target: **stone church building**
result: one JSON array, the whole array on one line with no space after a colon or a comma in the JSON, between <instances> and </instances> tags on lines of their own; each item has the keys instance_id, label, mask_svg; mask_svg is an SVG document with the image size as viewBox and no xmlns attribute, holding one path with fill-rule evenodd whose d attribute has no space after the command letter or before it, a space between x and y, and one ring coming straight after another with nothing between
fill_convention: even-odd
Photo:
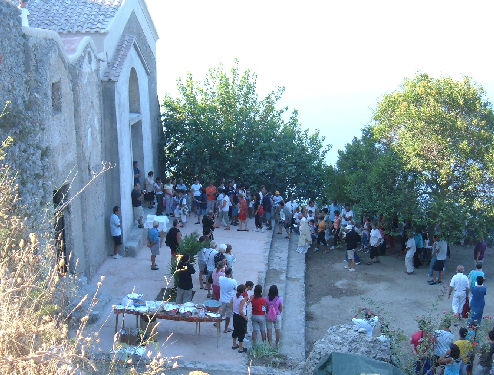
<instances>
[{"instance_id":1,"label":"stone church building","mask_svg":"<svg viewBox=\"0 0 494 375\"><path fill-rule=\"evenodd\" d=\"M76 271L90 277L113 250L109 230L109 218L115 205L121 206L122 227L124 246L135 231L130 194L133 186L132 160L136 160L143 176L158 167L158 145L162 133L160 124L156 77L156 43L158 36L144 0L25 0L20 4L15 0L0 0L0 110L8 100L7 114L0 118L0 142L11 136L14 142L7 150L7 163L18 171L18 180L22 202L36 218L41 218L54 229L60 251L72 255L72 264L78 263ZM114 167L99 176L104 163ZM98 176L87 186L94 176Z\"/></svg>"}]
</instances>

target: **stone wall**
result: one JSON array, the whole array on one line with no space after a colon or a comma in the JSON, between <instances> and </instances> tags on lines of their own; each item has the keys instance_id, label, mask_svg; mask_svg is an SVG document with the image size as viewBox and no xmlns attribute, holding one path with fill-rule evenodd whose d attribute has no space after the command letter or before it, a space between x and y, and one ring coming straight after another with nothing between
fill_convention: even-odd
<instances>
[{"instance_id":1,"label":"stone wall","mask_svg":"<svg viewBox=\"0 0 494 375\"><path fill-rule=\"evenodd\" d=\"M22 29L18 9L3 0L0 0L0 54L2 58L0 65L0 106L7 101L12 102L6 115L0 119L0 139L4 140L8 136L13 137L13 145L9 147L6 162L17 171L21 200L31 214L33 229L41 231L52 230L54 214L53 193L63 186L70 186L67 200L74 196L91 178L93 173L99 169L102 160L101 123L101 93L96 59L89 45L80 56L73 61L69 61L64 52L60 37L54 32L36 29ZM72 201L64 213L67 249L73 253L73 263L78 259L78 271L91 276L107 254L103 245L106 232L104 206L105 188L103 179L94 182L79 196Z\"/></svg>"},{"instance_id":2,"label":"stone wall","mask_svg":"<svg viewBox=\"0 0 494 375\"><path fill-rule=\"evenodd\" d=\"M101 170L104 157L104 142L102 124L102 100L101 83L99 79L98 66L95 52L88 44L77 59L73 61L70 67L73 88L75 115L75 125L77 140L78 179L84 184L91 180L95 174ZM106 258L108 253L105 244L106 239L110 237L106 217L108 213L105 209L106 195L105 178L98 178L93 181L79 197L81 208L80 215L85 220L82 228L83 246L84 251L75 253L79 258L85 274L89 276L94 275L98 267Z\"/></svg>"}]
</instances>

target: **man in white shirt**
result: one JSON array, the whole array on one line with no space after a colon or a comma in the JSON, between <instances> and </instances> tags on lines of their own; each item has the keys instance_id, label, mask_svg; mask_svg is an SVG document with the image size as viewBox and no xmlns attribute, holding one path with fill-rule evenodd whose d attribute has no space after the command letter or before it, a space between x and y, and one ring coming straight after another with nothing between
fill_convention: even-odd
<instances>
[{"instance_id":1,"label":"man in white shirt","mask_svg":"<svg viewBox=\"0 0 494 375\"><path fill-rule=\"evenodd\" d=\"M345 205L345 207L342 212L341 214L342 220L342 226L344 227L349 224L350 224L353 219L354 214L349 205Z\"/></svg>"},{"instance_id":2,"label":"man in white shirt","mask_svg":"<svg viewBox=\"0 0 494 375\"><path fill-rule=\"evenodd\" d=\"M372 223L372 229L370 233L370 261L368 264L376 263L380 263L378 256L379 252L378 251L379 246L382 244L383 240L380 230L377 228L377 224L376 223Z\"/></svg>"},{"instance_id":3,"label":"man in white shirt","mask_svg":"<svg viewBox=\"0 0 494 375\"><path fill-rule=\"evenodd\" d=\"M295 213L297 208L298 208L298 204L294 201L295 197L295 196L292 195L290 199L290 201L285 204L285 206L290 212L292 217Z\"/></svg>"},{"instance_id":4,"label":"man in white shirt","mask_svg":"<svg viewBox=\"0 0 494 375\"><path fill-rule=\"evenodd\" d=\"M198 206L196 205L198 204L197 201L199 198L201 194L200 188L201 189L202 188L202 184L200 184L199 179L196 178L194 183L191 187L191 190L193 194L192 206L192 210L195 212Z\"/></svg>"},{"instance_id":5,"label":"man in white shirt","mask_svg":"<svg viewBox=\"0 0 494 375\"><path fill-rule=\"evenodd\" d=\"M179 181L177 185L176 184L176 189L177 191L181 191L185 194L187 192L187 188L183 181L183 179L179 179Z\"/></svg>"},{"instance_id":6,"label":"man in white shirt","mask_svg":"<svg viewBox=\"0 0 494 375\"><path fill-rule=\"evenodd\" d=\"M273 199L274 207L278 207L280 202L284 199L282 197L279 192L280 191L276 191L274 197L273 195Z\"/></svg>"},{"instance_id":7,"label":"man in white shirt","mask_svg":"<svg viewBox=\"0 0 494 375\"><path fill-rule=\"evenodd\" d=\"M434 355L440 357L444 356L454 342L455 336L450 330L451 322L449 317L442 322L441 327L443 329L435 330L434 332L435 340L434 351Z\"/></svg>"},{"instance_id":8,"label":"man in white shirt","mask_svg":"<svg viewBox=\"0 0 494 375\"><path fill-rule=\"evenodd\" d=\"M405 259L406 273L409 275L413 274L414 270L414 263L413 261L414 255L416 251L416 245L414 237L412 232L408 232L407 235L408 239L406 243L406 252Z\"/></svg>"},{"instance_id":9,"label":"man in white shirt","mask_svg":"<svg viewBox=\"0 0 494 375\"><path fill-rule=\"evenodd\" d=\"M337 209L338 211L340 210L340 206L338 205L337 200L334 200L332 204L330 205L329 206L329 217L331 221L334 221L335 215L334 213Z\"/></svg>"},{"instance_id":10,"label":"man in white shirt","mask_svg":"<svg viewBox=\"0 0 494 375\"><path fill-rule=\"evenodd\" d=\"M226 193L224 195L221 202L220 201L219 212L219 217L218 217L220 224L221 225L225 226L225 230L230 230L229 220L228 216L230 205L231 207L231 202L229 197Z\"/></svg>"},{"instance_id":11,"label":"man in white shirt","mask_svg":"<svg viewBox=\"0 0 494 375\"><path fill-rule=\"evenodd\" d=\"M440 284L442 283L442 279L445 261L447 257L447 242L444 240L437 240L439 239L437 235L435 235L434 238L437 244L434 251L436 256L436 260L433 266L433 278L431 282L428 283L431 285ZM438 274L438 279L436 282L436 274Z\"/></svg>"},{"instance_id":12,"label":"man in white shirt","mask_svg":"<svg viewBox=\"0 0 494 375\"><path fill-rule=\"evenodd\" d=\"M230 302L236 293L237 285L237 281L233 278L232 274L232 270L229 266L225 271L225 276L219 276L220 298L221 306L219 311L225 321L225 327L224 332L226 333L232 330L228 328L232 314L232 307L230 304Z\"/></svg>"},{"instance_id":13,"label":"man in white shirt","mask_svg":"<svg viewBox=\"0 0 494 375\"><path fill-rule=\"evenodd\" d=\"M216 249L217 245L215 241L211 241L210 245L211 247L204 252L203 255L203 259L207 269L207 279L206 284L207 294L207 298L210 298L211 294L210 292L211 288L211 285L209 281L216 266L214 260L215 255L219 253Z\"/></svg>"},{"instance_id":14,"label":"man in white shirt","mask_svg":"<svg viewBox=\"0 0 494 375\"><path fill-rule=\"evenodd\" d=\"M461 316L462 310L469 293L469 281L467 276L463 274L464 269L463 265L457 265L457 272L451 279L448 297L449 299L453 293L452 305L452 309L455 316Z\"/></svg>"},{"instance_id":15,"label":"man in white shirt","mask_svg":"<svg viewBox=\"0 0 494 375\"><path fill-rule=\"evenodd\" d=\"M111 235L113 239L114 244L114 248L113 259L120 259L119 250L122 243L121 228L121 224L119 216L120 210L118 205L113 208L113 213L110 218L110 229Z\"/></svg>"}]
</instances>

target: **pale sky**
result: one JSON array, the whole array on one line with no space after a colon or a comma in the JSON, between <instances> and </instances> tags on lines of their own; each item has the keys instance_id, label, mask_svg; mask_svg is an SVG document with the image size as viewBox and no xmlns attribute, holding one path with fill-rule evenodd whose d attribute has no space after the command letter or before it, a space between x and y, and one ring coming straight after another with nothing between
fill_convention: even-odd
<instances>
[{"instance_id":1,"label":"pale sky","mask_svg":"<svg viewBox=\"0 0 494 375\"><path fill-rule=\"evenodd\" d=\"M280 86L286 89L282 104L299 111L299 118L303 128L319 129L326 138L326 142L334 145L327 160L333 164L337 158L337 150L352 140L369 121L376 104L384 94L396 90L405 77L413 77L416 72L425 72L435 76L446 75L458 78L465 74L484 87L490 101L494 102L494 67L493 28L494 1L398 1L300 1L256 0L246 1L224 0L146 0L160 38L157 45L158 93L161 99L165 93L176 94L176 79L191 71L197 81L202 79L208 69L222 63L229 70L235 58L239 59L241 69L248 68L258 74L258 88L261 94Z\"/></svg>"}]
</instances>

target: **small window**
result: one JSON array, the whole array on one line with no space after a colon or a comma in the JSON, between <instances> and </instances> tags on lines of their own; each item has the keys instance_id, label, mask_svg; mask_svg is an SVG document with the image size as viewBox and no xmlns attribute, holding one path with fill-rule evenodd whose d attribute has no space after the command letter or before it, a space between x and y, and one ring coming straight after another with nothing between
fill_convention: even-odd
<instances>
[{"instance_id":1,"label":"small window","mask_svg":"<svg viewBox=\"0 0 494 375\"><path fill-rule=\"evenodd\" d=\"M90 51L89 50L87 54L88 62L91 66L92 62L92 55Z\"/></svg>"},{"instance_id":2,"label":"small window","mask_svg":"<svg viewBox=\"0 0 494 375\"><path fill-rule=\"evenodd\" d=\"M62 109L62 101L61 86L61 82L60 80L52 83L51 91L52 103L52 108L53 114L56 114L61 113Z\"/></svg>"}]
</instances>

